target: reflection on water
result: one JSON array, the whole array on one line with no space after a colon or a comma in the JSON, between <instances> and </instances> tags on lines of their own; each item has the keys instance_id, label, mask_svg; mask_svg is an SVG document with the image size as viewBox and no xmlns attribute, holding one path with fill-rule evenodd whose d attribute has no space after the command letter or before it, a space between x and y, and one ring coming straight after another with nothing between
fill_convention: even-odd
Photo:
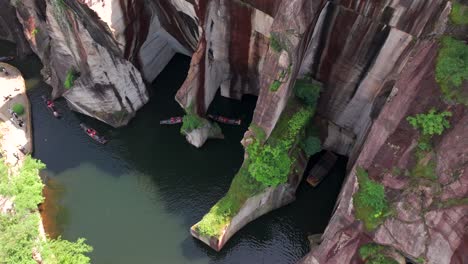
<instances>
[{"instance_id":1,"label":"reflection on water","mask_svg":"<svg viewBox=\"0 0 468 264\"><path fill-rule=\"evenodd\" d=\"M63 231L63 223L68 222L62 217L66 215L65 212L66 208L61 205L60 201L63 200L65 190L63 185L52 177L48 177L44 180L45 186L43 190L43 195L45 198L44 202L39 206L44 228L49 237L53 238L57 238ZM62 223L60 226L57 220L59 217L59 215L62 216L60 223Z\"/></svg>"},{"instance_id":2,"label":"reflection on water","mask_svg":"<svg viewBox=\"0 0 468 264\"><path fill-rule=\"evenodd\" d=\"M256 98L247 96L240 102L218 97L210 108L212 112L246 119L241 127L221 125L226 136L226 140L211 140L201 149L192 148L179 133L179 126L160 127L159 120L184 113L172 98L183 81L188 68L189 58L178 55L153 84L151 102L138 112L137 117L125 128L113 129L106 125L78 114L66 111L66 103L60 99L56 104L64 114L61 120L54 119L44 105L40 96L51 91L49 87L41 81L39 71L42 67L35 56L13 62L24 74L29 91L33 114L35 156L47 164L48 188L44 191L48 201L42 206L47 214L45 225L52 236L59 234L65 238L74 240L79 237L86 237L95 250L92 254L93 263L172 263L294 263L309 251L307 235L322 232L330 216L344 173L344 162L340 163L323 183L315 190L306 185L300 185L296 202L260 218L248 225L232 238L221 252L215 252L190 236L189 227L195 223L226 193L233 177L242 163L243 151L240 141L250 121ZM78 126L83 120L112 140L105 146L94 144ZM0 57L11 51L12 47L0 41Z\"/></svg>"}]
</instances>

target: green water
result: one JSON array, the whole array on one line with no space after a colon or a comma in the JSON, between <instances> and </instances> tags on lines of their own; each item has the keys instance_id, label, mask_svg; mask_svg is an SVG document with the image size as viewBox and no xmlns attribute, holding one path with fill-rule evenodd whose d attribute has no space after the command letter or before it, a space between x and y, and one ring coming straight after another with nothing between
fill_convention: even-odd
<instances>
[{"instance_id":1,"label":"green water","mask_svg":"<svg viewBox=\"0 0 468 264\"><path fill-rule=\"evenodd\" d=\"M210 109L210 112L242 117L246 122L242 127L222 126L226 140L211 140L201 149L192 148L179 133L179 126L163 127L157 122L161 119L183 113L172 98L185 77L190 58L177 56L153 84L151 90L151 102L138 112L137 117L125 128L115 129L84 116L68 111L63 100L56 102L65 117L60 120L54 119L42 103L40 96L50 92L50 88L40 80L39 72L41 65L36 57L32 56L13 62L24 74L28 84L33 116L35 156L47 164L48 169L43 173L55 184L49 188L56 194L53 202L58 209L56 214L49 211L48 217L57 223L52 227L67 240L85 236L94 249L91 258L96 264L148 263L294 263L309 251L307 235L322 232L328 222L344 173L344 162L340 163L323 183L316 190L302 183L297 194L298 200L249 224L231 239L221 252L216 252L190 236L189 228L201 218L217 200L225 194L234 175L242 163L243 153L240 141L247 127L255 105L255 97L247 97L241 102L224 99L218 96ZM78 128L81 121L87 122L112 140L105 146L95 144ZM0 56L15 53L12 45L0 41Z\"/></svg>"}]
</instances>

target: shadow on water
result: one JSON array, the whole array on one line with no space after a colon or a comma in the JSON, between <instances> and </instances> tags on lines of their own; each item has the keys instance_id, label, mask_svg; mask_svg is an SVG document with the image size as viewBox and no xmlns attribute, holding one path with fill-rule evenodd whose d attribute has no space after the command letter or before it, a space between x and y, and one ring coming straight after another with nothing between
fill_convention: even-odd
<instances>
[{"instance_id":1,"label":"shadow on water","mask_svg":"<svg viewBox=\"0 0 468 264\"><path fill-rule=\"evenodd\" d=\"M275 263L294 263L309 251L307 235L322 232L329 218L345 172L345 161L340 162L323 182L315 190L303 183L299 188L295 202L258 219L241 230L227 244L221 252L215 252L190 236L189 227L195 223L226 193L233 177L242 163L243 151L240 141L250 121L256 101L255 97L245 96L242 101L229 100L218 95L210 107L209 112L246 119L241 126L221 125L226 140L211 140L200 150L187 144L179 132L180 126L159 126L159 120L184 114L182 110L174 100L174 95L184 80L189 66L189 57L176 56L151 86L151 101L139 111L137 117L125 128L115 129L90 118L67 110L65 100L58 100L56 104L64 117L60 120L54 119L41 100L41 95L50 93L50 88L41 79L39 72L42 66L36 56L10 62L22 71L26 80L33 113L35 157L41 159L48 167L45 172L49 179L46 195L52 202L44 206L48 219L46 225L53 235L60 234L67 240L85 236L94 249L92 255L93 263ZM78 126L83 120L112 140L105 146L95 144ZM14 54L14 46L0 42L0 56Z\"/></svg>"}]
</instances>

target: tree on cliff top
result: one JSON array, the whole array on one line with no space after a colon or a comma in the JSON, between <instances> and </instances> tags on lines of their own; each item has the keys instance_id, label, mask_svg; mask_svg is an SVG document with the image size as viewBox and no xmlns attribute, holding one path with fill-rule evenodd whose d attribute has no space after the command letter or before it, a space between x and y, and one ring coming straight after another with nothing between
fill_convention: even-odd
<instances>
[{"instance_id":1,"label":"tree on cliff top","mask_svg":"<svg viewBox=\"0 0 468 264\"><path fill-rule=\"evenodd\" d=\"M38 174L41 169L45 168L44 164L37 160L27 156L21 168L17 172L0 161L0 195L11 198L14 203L14 213L0 214L0 263L5 264L37 264L33 257L33 252L38 249L46 263L75 264L87 264L91 261L83 254L91 252L92 248L84 243L84 239L80 239L75 243L62 240L49 240L41 242L39 236L39 228L40 218L37 209L38 204L44 200L42 193L43 184Z\"/></svg>"}]
</instances>

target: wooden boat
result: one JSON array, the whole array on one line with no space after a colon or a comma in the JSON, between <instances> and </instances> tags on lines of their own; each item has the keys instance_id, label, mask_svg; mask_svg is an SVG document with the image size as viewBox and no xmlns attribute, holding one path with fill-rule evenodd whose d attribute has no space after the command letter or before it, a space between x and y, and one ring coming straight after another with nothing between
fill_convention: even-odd
<instances>
[{"instance_id":1,"label":"wooden boat","mask_svg":"<svg viewBox=\"0 0 468 264\"><path fill-rule=\"evenodd\" d=\"M311 186L316 187L328 174L335 164L337 160L338 157L333 152L329 151L327 151L313 167L310 171L307 178L307 181Z\"/></svg>"},{"instance_id":2,"label":"wooden boat","mask_svg":"<svg viewBox=\"0 0 468 264\"><path fill-rule=\"evenodd\" d=\"M98 135L97 131L89 127L85 124L84 123L80 123L80 126L87 135L97 142L101 144L106 144L108 141L105 137Z\"/></svg>"},{"instance_id":3,"label":"wooden boat","mask_svg":"<svg viewBox=\"0 0 468 264\"><path fill-rule=\"evenodd\" d=\"M165 120L161 120L160 123L160 124L169 125L178 124L183 122L183 117L177 116L179 117L172 117L169 119Z\"/></svg>"},{"instance_id":4,"label":"wooden boat","mask_svg":"<svg viewBox=\"0 0 468 264\"><path fill-rule=\"evenodd\" d=\"M208 117L213 120L220 123L232 125L240 125L241 123L241 119L231 119L223 116L215 115L210 115L209 113Z\"/></svg>"},{"instance_id":5,"label":"wooden boat","mask_svg":"<svg viewBox=\"0 0 468 264\"><path fill-rule=\"evenodd\" d=\"M46 96L42 96L42 98L46 106L51 112L54 116L54 117L59 118L61 117L60 113L56 110L55 106L52 100L48 99L47 98Z\"/></svg>"},{"instance_id":6,"label":"wooden boat","mask_svg":"<svg viewBox=\"0 0 468 264\"><path fill-rule=\"evenodd\" d=\"M4 57L0 57L0 62L6 62L16 59L12 56L2 56Z\"/></svg>"}]
</instances>

